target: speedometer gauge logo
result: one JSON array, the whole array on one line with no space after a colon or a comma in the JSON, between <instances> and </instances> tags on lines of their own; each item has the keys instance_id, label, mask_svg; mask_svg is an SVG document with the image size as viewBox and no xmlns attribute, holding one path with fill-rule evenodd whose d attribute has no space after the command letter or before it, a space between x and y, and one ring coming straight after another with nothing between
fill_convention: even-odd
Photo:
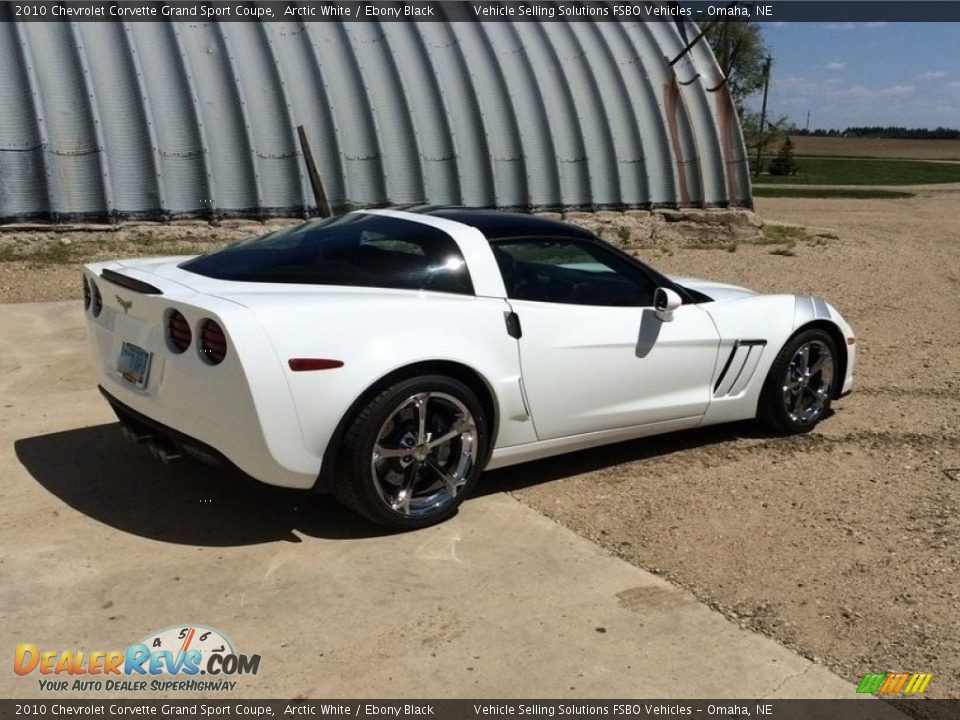
<instances>
[{"instance_id":1,"label":"speedometer gauge logo","mask_svg":"<svg viewBox=\"0 0 960 720\"><path fill-rule=\"evenodd\" d=\"M140 642L153 653L168 651L175 657L185 658L189 656L200 670L200 674L204 674L214 655L224 656L236 656L232 642L220 631L204 625L172 626L149 635Z\"/></svg>"}]
</instances>

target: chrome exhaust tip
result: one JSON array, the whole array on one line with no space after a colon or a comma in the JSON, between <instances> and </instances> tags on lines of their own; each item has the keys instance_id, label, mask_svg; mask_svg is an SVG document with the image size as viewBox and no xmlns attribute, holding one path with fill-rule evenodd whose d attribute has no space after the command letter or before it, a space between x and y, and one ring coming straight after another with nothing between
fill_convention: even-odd
<instances>
[{"instance_id":1,"label":"chrome exhaust tip","mask_svg":"<svg viewBox=\"0 0 960 720\"><path fill-rule=\"evenodd\" d=\"M170 450L158 445L157 448L157 457L166 465L170 465L183 459L183 455L178 452Z\"/></svg>"},{"instance_id":2,"label":"chrome exhaust tip","mask_svg":"<svg viewBox=\"0 0 960 720\"><path fill-rule=\"evenodd\" d=\"M166 465L172 464L181 460L184 456L170 445L155 437L151 437L145 441L145 443L151 454Z\"/></svg>"},{"instance_id":3,"label":"chrome exhaust tip","mask_svg":"<svg viewBox=\"0 0 960 720\"><path fill-rule=\"evenodd\" d=\"M167 439L155 434L139 431L135 428L122 423L120 429L124 437L134 444L145 445L152 455L167 465L183 460L183 454L178 450Z\"/></svg>"},{"instance_id":4,"label":"chrome exhaust tip","mask_svg":"<svg viewBox=\"0 0 960 720\"><path fill-rule=\"evenodd\" d=\"M138 445L148 443L156 438L151 434L138 432L126 425L121 425L121 432L126 439L133 443Z\"/></svg>"},{"instance_id":5,"label":"chrome exhaust tip","mask_svg":"<svg viewBox=\"0 0 960 720\"><path fill-rule=\"evenodd\" d=\"M159 459L159 448L155 441L150 440L146 442L146 446L150 453L153 457Z\"/></svg>"}]
</instances>

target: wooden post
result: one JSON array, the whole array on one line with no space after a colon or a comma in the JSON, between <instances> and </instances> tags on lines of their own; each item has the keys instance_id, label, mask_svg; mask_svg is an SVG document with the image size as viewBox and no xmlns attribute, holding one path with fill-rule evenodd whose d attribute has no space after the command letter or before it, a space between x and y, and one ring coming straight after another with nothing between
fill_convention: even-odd
<instances>
[{"instance_id":1,"label":"wooden post","mask_svg":"<svg viewBox=\"0 0 960 720\"><path fill-rule=\"evenodd\" d=\"M759 178L762 170L762 159L765 142L765 127L767 107L768 90L772 58L768 54L764 68L764 87L757 145L757 157L755 171L755 177Z\"/></svg>"},{"instance_id":2,"label":"wooden post","mask_svg":"<svg viewBox=\"0 0 960 720\"><path fill-rule=\"evenodd\" d=\"M322 217L331 217L332 213L323 187L322 180L319 173L303 126L299 125L297 129L302 152L305 160L318 214Z\"/></svg>"}]
</instances>

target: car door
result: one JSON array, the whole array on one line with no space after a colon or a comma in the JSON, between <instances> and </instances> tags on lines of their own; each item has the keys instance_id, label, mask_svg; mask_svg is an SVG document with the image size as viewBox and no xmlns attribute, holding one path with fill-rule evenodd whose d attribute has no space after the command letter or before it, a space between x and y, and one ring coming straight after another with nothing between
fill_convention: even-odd
<instances>
[{"instance_id":1,"label":"car door","mask_svg":"<svg viewBox=\"0 0 960 720\"><path fill-rule=\"evenodd\" d=\"M683 304L669 321L661 321L653 310L654 279L640 266L592 241L532 238L495 242L493 246L519 330L519 343L523 383L539 440L545 440L592 432L669 422L675 427L695 426L706 411L720 338L709 315L695 304Z\"/></svg>"}]
</instances>

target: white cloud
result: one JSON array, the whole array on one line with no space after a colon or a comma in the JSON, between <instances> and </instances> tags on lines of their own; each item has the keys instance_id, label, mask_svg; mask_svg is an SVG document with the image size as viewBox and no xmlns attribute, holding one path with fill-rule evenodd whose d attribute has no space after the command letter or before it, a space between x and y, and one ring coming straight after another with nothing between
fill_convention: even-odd
<instances>
[{"instance_id":1,"label":"white cloud","mask_svg":"<svg viewBox=\"0 0 960 720\"><path fill-rule=\"evenodd\" d=\"M801 96L809 99L826 96L833 98L850 98L861 100L877 97L878 93L862 85L848 86L842 78L830 78L820 82L797 77L789 77L777 80L775 85L776 91L792 96Z\"/></svg>"},{"instance_id":2,"label":"white cloud","mask_svg":"<svg viewBox=\"0 0 960 720\"><path fill-rule=\"evenodd\" d=\"M887 25L887 22L872 22L862 23L847 22L843 23L830 23L826 25L826 30L845 30L868 29L873 29L883 27Z\"/></svg>"},{"instance_id":3,"label":"white cloud","mask_svg":"<svg viewBox=\"0 0 960 720\"><path fill-rule=\"evenodd\" d=\"M921 74L917 76L917 80L931 80L943 78L947 76L947 72L940 70L942 71L928 71Z\"/></svg>"},{"instance_id":4,"label":"white cloud","mask_svg":"<svg viewBox=\"0 0 960 720\"><path fill-rule=\"evenodd\" d=\"M879 95L888 96L901 96L913 93L915 88L911 85L896 85L882 89L878 93Z\"/></svg>"},{"instance_id":5,"label":"white cloud","mask_svg":"<svg viewBox=\"0 0 960 720\"><path fill-rule=\"evenodd\" d=\"M849 88L837 90L834 94L849 97L860 100L866 100L874 97L875 93L871 90L861 85L857 85Z\"/></svg>"},{"instance_id":6,"label":"white cloud","mask_svg":"<svg viewBox=\"0 0 960 720\"><path fill-rule=\"evenodd\" d=\"M844 69L846 64L845 62L831 62L826 65L825 68L830 71L840 71Z\"/></svg>"}]
</instances>

